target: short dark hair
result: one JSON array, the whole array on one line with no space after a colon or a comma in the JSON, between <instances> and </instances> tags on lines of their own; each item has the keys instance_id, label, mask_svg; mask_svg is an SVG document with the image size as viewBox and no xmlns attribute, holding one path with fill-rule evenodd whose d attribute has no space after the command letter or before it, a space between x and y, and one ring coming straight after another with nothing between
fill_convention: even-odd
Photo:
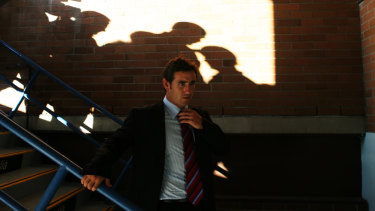
<instances>
[{"instance_id":1,"label":"short dark hair","mask_svg":"<svg viewBox=\"0 0 375 211\"><path fill-rule=\"evenodd\" d=\"M191 61L185 57L183 56L179 56L170 60L167 64L162 74L162 77L166 79L168 82L172 83L172 82L174 78L174 73L179 71L188 72L193 71L196 75L197 78L198 67Z\"/></svg>"}]
</instances>

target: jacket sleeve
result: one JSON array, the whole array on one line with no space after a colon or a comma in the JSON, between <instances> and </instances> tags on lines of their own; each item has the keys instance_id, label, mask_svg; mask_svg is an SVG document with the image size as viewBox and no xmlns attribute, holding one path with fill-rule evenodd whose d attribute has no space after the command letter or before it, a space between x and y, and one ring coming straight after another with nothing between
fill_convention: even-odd
<instances>
[{"instance_id":1,"label":"jacket sleeve","mask_svg":"<svg viewBox=\"0 0 375 211\"><path fill-rule=\"evenodd\" d=\"M133 109L124 122L124 125L120 128L113 134L111 138L107 139L98 149L95 155L91 161L85 166L82 173L85 175L89 174L94 175L98 175L109 178L111 170L112 165L116 162L126 149L128 149L134 142L134 137L135 113Z\"/></svg>"},{"instance_id":2,"label":"jacket sleeve","mask_svg":"<svg viewBox=\"0 0 375 211\"><path fill-rule=\"evenodd\" d=\"M228 144L224 133L219 126L214 123L211 119L207 111L196 110L202 117L202 119L203 129L199 130L195 130L195 132L198 138L198 140L204 142L209 145L210 149L212 150L214 154L218 155L222 155L226 154L229 150L229 144Z\"/></svg>"}]
</instances>

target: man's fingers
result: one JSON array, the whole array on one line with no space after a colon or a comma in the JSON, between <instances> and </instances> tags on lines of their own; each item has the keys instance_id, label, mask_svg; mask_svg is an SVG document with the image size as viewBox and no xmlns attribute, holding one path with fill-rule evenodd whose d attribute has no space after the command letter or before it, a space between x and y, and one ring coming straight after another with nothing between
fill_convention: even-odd
<instances>
[{"instance_id":1,"label":"man's fingers","mask_svg":"<svg viewBox=\"0 0 375 211\"><path fill-rule=\"evenodd\" d=\"M85 186L88 190L95 191L96 190L95 187L96 181L94 180L87 180L85 184Z\"/></svg>"},{"instance_id":2,"label":"man's fingers","mask_svg":"<svg viewBox=\"0 0 375 211\"><path fill-rule=\"evenodd\" d=\"M111 182L110 184L110 179L106 178L105 181L106 186L108 187L112 187Z\"/></svg>"},{"instance_id":3,"label":"man's fingers","mask_svg":"<svg viewBox=\"0 0 375 211\"><path fill-rule=\"evenodd\" d=\"M194 110L190 109L186 109L184 110L178 114L178 119L180 122L181 123L186 123L197 129L202 129L202 117Z\"/></svg>"},{"instance_id":4,"label":"man's fingers","mask_svg":"<svg viewBox=\"0 0 375 211\"><path fill-rule=\"evenodd\" d=\"M87 177L87 175L84 175L81 180L81 184L84 185Z\"/></svg>"},{"instance_id":5,"label":"man's fingers","mask_svg":"<svg viewBox=\"0 0 375 211\"><path fill-rule=\"evenodd\" d=\"M179 117L179 119L180 121L185 120L192 120L193 118L193 116L183 116Z\"/></svg>"},{"instance_id":6,"label":"man's fingers","mask_svg":"<svg viewBox=\"0 0 375 211\"><path fill-rule=\"evenodd\" d=\"M91 175L84 175L81 180L81 182L85 188L92 191L96 191L97 189L103 181L104 179L108 180L110 180L101 176ZM107 181L106 182L107 184Z\"/></svg>"},{"instance_id":7,"label":"man's fingers","mask_svg":"<svg viewBox=\"0 0 375 211\"><path fill-rule=\"evenodd\" d=\"M183 111L185 112L181 112L178 116L179 116L179 120L189 119L193 119L195 114L192 112L191 111L187 112Z\"/></svg>"},{"instance_id":8,"label":"man's fingers","mask_svg":"<svg viewBox=\"0 0 375 211\"><path fill-rule=\"evenodd\" d=\"M92 186L91 189L91 191L96 191L97 189L101 183L102 182L96 181L95 181Z\"/></svg>"},{"instance_id":9,"label":"man's fingers","mask_svg":"<svg viewBox=\"0 0 375 211\"><path fill-rule=\"evenodd\" d=\"M93 184L93 182L91 181L89 181L87 182L85 187L89 190L94 191L92 190Z\"/></svg>"}]
</instances>

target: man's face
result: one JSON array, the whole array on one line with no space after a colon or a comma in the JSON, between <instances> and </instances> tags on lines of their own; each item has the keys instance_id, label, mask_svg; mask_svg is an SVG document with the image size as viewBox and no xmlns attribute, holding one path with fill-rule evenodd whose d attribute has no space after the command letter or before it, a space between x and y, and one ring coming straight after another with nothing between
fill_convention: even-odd
<instances>
[{"instance_id":1,"label":"man's face","mask_svg":"<svg viewBox=\"0 0 375 211\"><path fill-rule=\"evenodd\" d=\"M192 98L195 87L196 77L196 75L194 71L182 72L184 71L179 71L174 73L174 78L171 84L165 79L163 77L163 85L166 91L166 95L167 99L181 109L187 105L188 105Z\"/></svg>"}]
</instances>

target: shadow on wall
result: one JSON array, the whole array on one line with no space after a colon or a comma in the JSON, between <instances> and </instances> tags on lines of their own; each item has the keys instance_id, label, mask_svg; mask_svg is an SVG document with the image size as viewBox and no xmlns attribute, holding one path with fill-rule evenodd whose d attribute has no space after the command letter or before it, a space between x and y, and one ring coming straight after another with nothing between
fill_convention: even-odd
<instances>
[{"instance_id":1,"label":"shadow on wall","mask_svg":"<svg viewBox=\"0 0 375 211\"><path fill-rule=\"evenodd\" d=\"M255 42L231 47L227 47L227 40L242 40L238 33L245 27L241 27L231 36L207 44L208 37L212 42L211 26L195 17L195 21L170 23L175 17L169 19L168 24L162 23L166 32L137 31L122 35L130 41L108 44L99 40L106 31L114 32L110 24L121 22L96 12L82 11L76 7L63 5L75 2L43 1L39 4L15 0L6 4L0 9L2 14L11 14L10 18L1 15L2 20L0 26L9 30L1 30L0 36L27 55L96 102L115 114L126 114L131 108L154 103L163 96L160 73L167 60L182 53L200 64L201 74L201 81L198 85L194 102L216 115L363 115L362 84L362 76L359 71L361 63L360 48L360 34L353 30L357 18L353 12L347 10L352 6L340 5L344 10L340 12L334 10L330 12L320 11L320 7L335 8L337 3L325 2L317 5L305 4L287 4L276 2L264 4L266 9L254 6L251 11L259 11L254 16L263 14L269 20L272 16L274 30L259 37L254 35L254 39L271 36L274 40L261 43ZM275 73L275 85L259 85L238 67L243 67L244 57L239 58L238 47L245 49L250 62L255 58L265 56L263 51L272 52L275 47L275 54L271 61L277 65L273 68L265 67L255 74L272 69ZM61 112L71 114L88 113L89 108L84 108L67 94L62 94L54 102ZM45 102L50 101L51 90L56 90L56 86L45 83L35 88ZM134 25L138 25L146 20L134 18ZM240 12L231 15L227 13L222 16L233 16L235 21ZM134 15L129 9L137 4L130 3L127 11ZM254 25L257 30L267 26ZM226 27L220 32L231 33ZM249 68L250 73L260 68ZM253 24L259 20L248 19ZM231 22L220 23L225 27ZM154 20L147 18L148 24ZM212 8L206 11L213 12ZM158 16L154 21L160 20Z\"/></svg>"},{"instance_id":2,"label":"shadow on wall","mask_svg":"<svg viewBox=\"0 0 375 211\"><path fill-rule=\"evenodd\" d=\"M93 37L106 29L110 20L105 16L99 13L90 11L81 12L77 9L59 3L36 11L23 11L26 15L38 13L44 18L39 20L37 30L45 32L35 35L38 40L43 40L45 44L22 51L50 71L99 104L114 113L126 113L132 108L154 103L162 98L163 92L160 74L163 67L169 59L182 54L195 61L200 65L201 75L194 101L199 101L198 105L209 110L212 114L239 113L245 111L241 107L244 103L248 106L255 106L256 102L248 99L256 96L257 85L245 77L241 72L236 69L237 59L234 54L229 50L219 46L206 46L197 50L189 47L205 38L207 32L202 27L194 23L184 22L178 22L174 24L171 30L160 34L142 31L131 33L131 41L127 43L120 42L99 46ZM58 113L78 114L87 113L90 108L82 108L81 103L70 96L53 83L47 83L48 79L40 77L39 82L35 87L36 92L43 102L52 104ZM53 96L51 89L60 93L57 97ZM42 113L36 108L32 113ZM48 15L42 13L48 11ZM266 87L271 87L266 85L260 85Z\"/></svg>"}]
</instances>

